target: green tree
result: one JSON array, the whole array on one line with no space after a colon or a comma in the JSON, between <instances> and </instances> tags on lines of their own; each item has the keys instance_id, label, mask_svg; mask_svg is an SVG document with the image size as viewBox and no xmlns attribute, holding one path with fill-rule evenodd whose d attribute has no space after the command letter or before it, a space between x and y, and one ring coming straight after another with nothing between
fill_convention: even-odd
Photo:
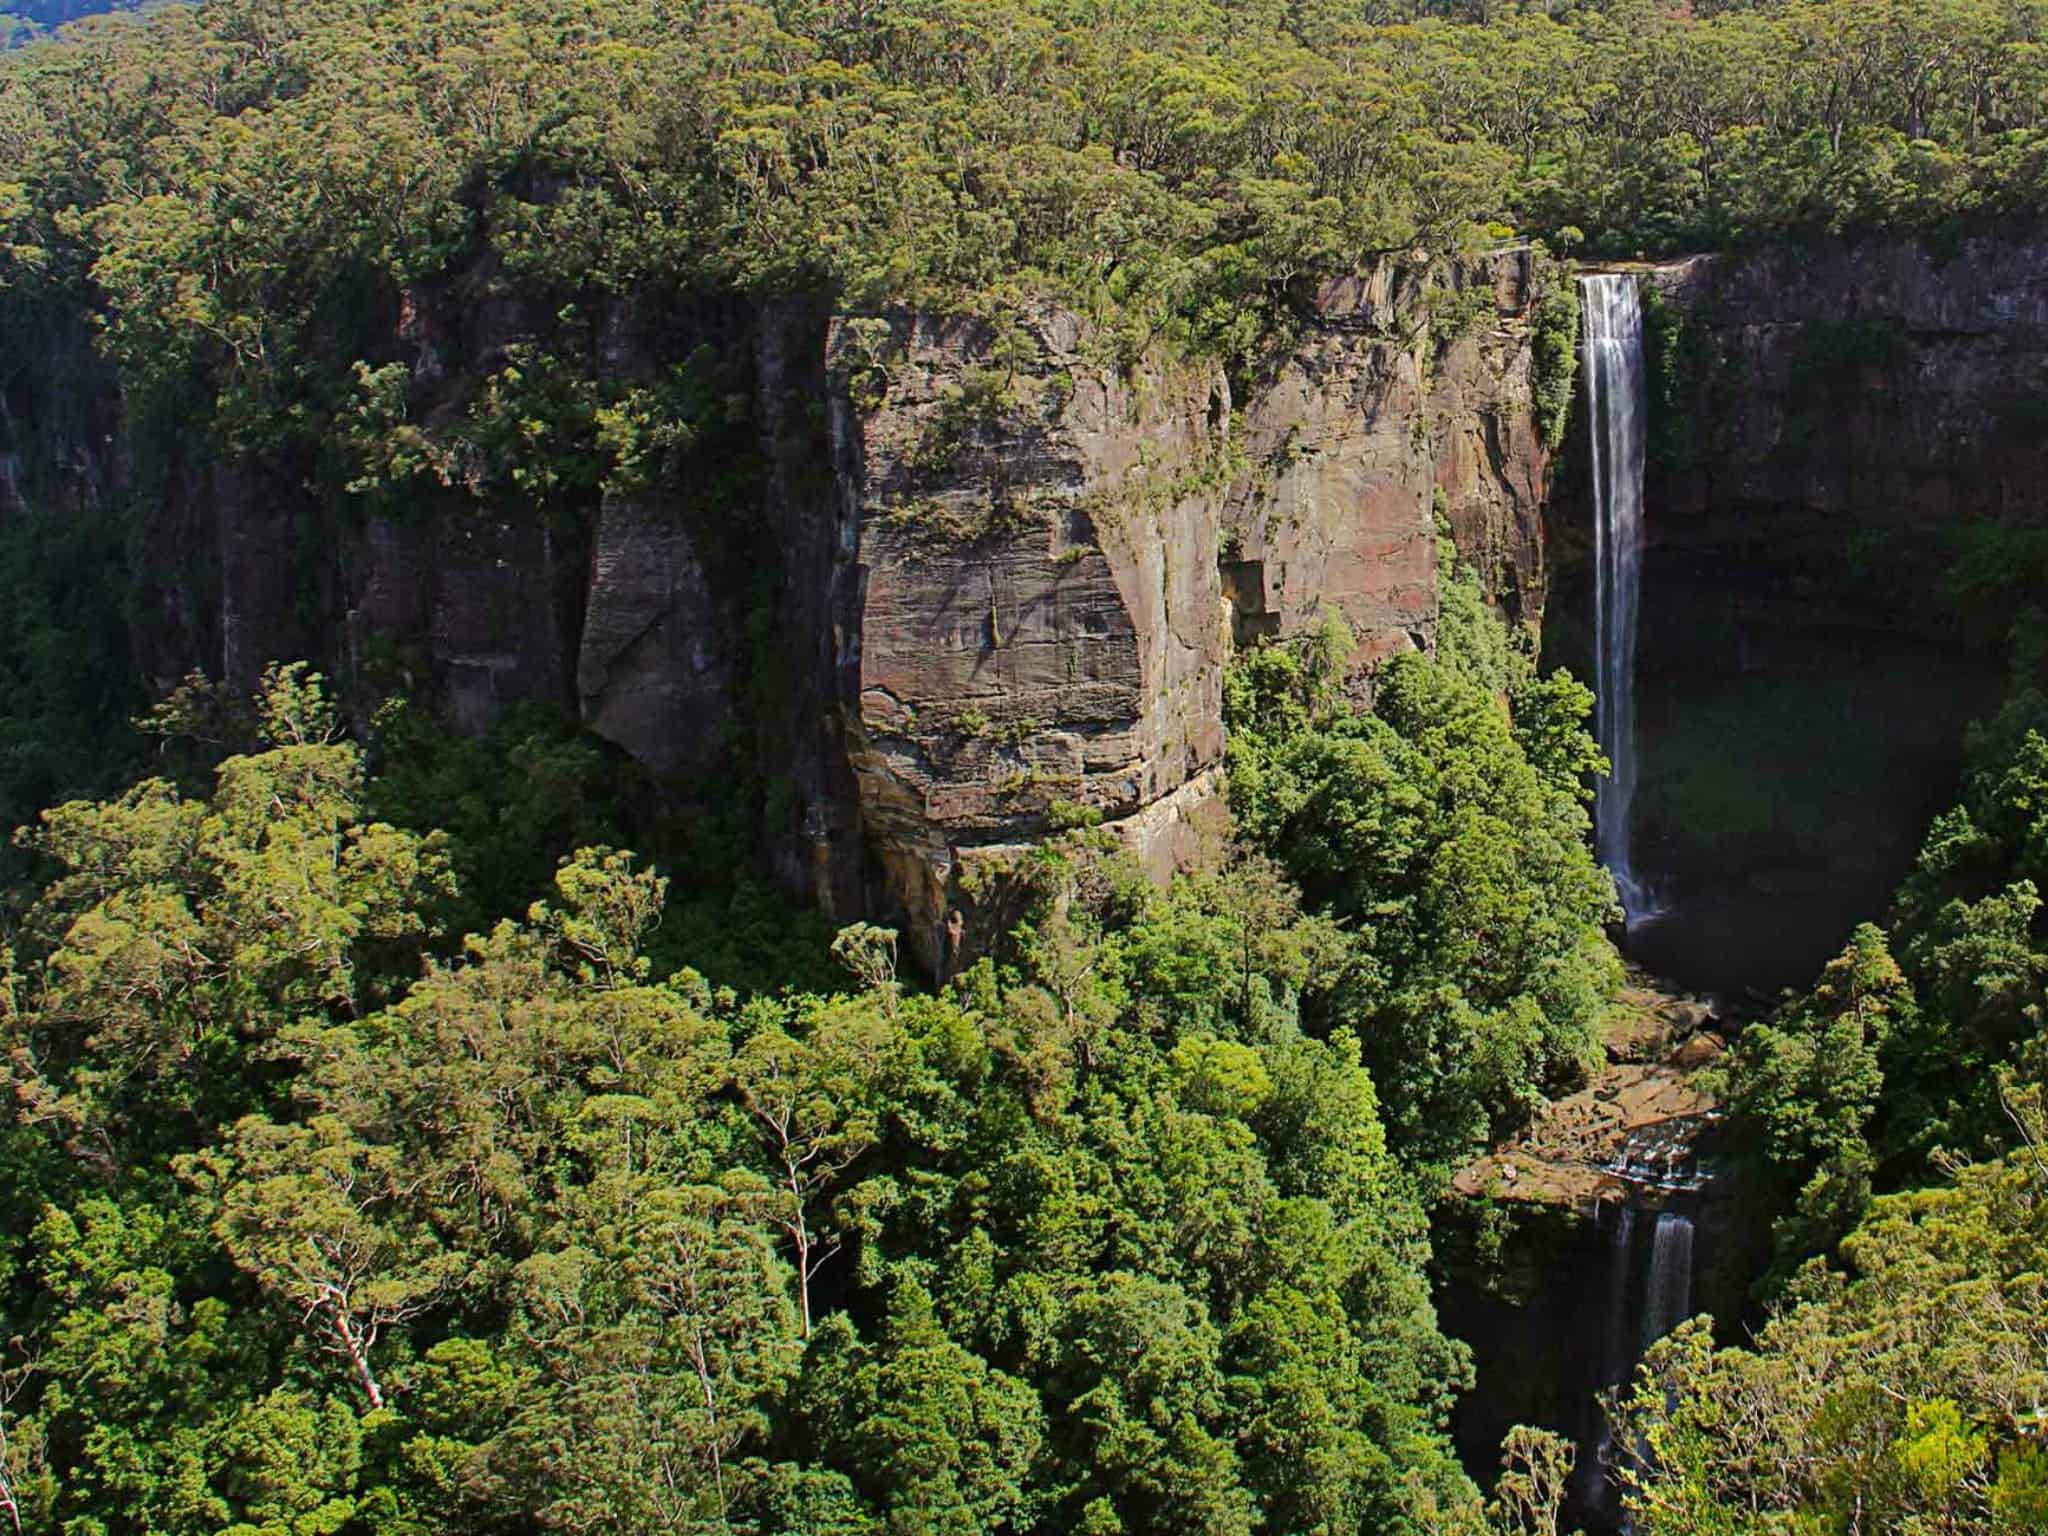
<instances>
[{"instance_id":1,"label":"green tree","mask_svg":"<svg viewBox=\"0 0 2048 1536\"><path fill-rule=\"evenodd\" d=\"M1439 661L1397 656L1376 676L1376 712L1359 714L1316 680L1316 668L1276 648L1255 655L1230 686L1232 803L1246 836L1278 857L1311 899L1358 934L1349 971L1332 1011L1355 1026L1403 1143L1430 1158L1455 1159L1491 1127L1509 1129L1530 1111L1541 1088L1567 1085L1585 1071L1618 966L1600 930L1612 906L1612 887L1586 851L1583 773L1598 757L1584 740L1581 691L1563 680L1526 686L1527 666L1490 616L1475 608L1446 629ZM1535 762L1501 696L1522 695Z\"/></svg>"}]
</instances>

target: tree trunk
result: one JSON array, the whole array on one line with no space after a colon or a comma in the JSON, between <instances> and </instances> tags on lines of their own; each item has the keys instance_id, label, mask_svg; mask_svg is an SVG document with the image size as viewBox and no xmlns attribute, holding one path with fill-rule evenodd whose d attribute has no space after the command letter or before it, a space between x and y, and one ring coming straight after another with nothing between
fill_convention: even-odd
<instances>
[{"instance_id":1,"label":"tree trunk","mask_svg":"<svg viewBox=\"0 0 2048 1536\"><path fill-rule=\"evenodd\" d=\"M359 1335L347 1313L336 1303L330 1301L329 1305L334 1317L334 1328L343 1350L373 1410L381 1410L385 1405L384 1395L369 1363L367 1342Z\"/></svg>"},{"instance_id":2,"label":"tree trunk","mask_svg":"<svg viewBox=\"0 0 2048 1536\"><path fill-rule=\"evenodd\" d=\"M808 1342L812 1333L812 1315L809 1283L813 1268L811 1257L811 1242L804 1211L802 1187L798 1171L794 1165L786 1163L789 1185L793 1203L790 1231L797 1250L801 1332L802 1338Z\"/></svg>"}]
</instances>

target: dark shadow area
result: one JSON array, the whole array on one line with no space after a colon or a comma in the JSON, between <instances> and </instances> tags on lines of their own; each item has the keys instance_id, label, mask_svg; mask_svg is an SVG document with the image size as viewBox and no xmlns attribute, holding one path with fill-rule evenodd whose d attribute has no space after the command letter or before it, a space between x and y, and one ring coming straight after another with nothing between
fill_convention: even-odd
<instances>
[{"instance_id":1,"label":"dark shadow area","mask_svg":"<svg viewBox=\"0 0 2048 1536\"><path fill-rule=\"evenodd\" d=\"M1859 921L1881 920L1892 892L1910 867L1930 818L1955 798L1964 730L1997 707L2002 671L1994 656L1914 628L1876 602L1864 607L1855 570L1771 559L1768 544L1723 551L1685 541L1686 529L1659 528L1653 506L1638 648L1637 696L1639 780L1632 827L1636 868L1656 892L1661 916L1635 925L1624 944L1632 960L1671 983L1737 1000L1806 985ZM1572 542L1562 550L1544 636L1545 663L1589 672L1590 575Z\"/></svg>"},{"instance_id":2,"label":"dark shadow area","mask_svg":"<svg viewBox=\"0 0 2048 1536\"><path fill-rule=\"evenodd\" d=\"M1441 1217L1432 1237L1439 1254L1438 1308L1447 1328L1473 1349L1476 1383L1453 1414L1453 1439L1468 1473L1489 1489L1499 1474L1500 1444L1518 1423L1542 1426L1569 1437L1577 1449L1562 1526L1592 1536L1611 1536L1620 1529L1619 1499L1609 1473L1616 1456L1600 1403L1600 1394L1630 1378L1651 1334L1701 1310L1732 1318L1741 1310L1742 1281L1729 1201L1692 1194L1603 1205L1591 1213L1539 1206L1516 1206L1495 1255L1469 1209ZM1659 1221L1666 1211L1688 1223L1687 1284L1676 1318L1655 1320Z\"/></svg>"}]
</instances>

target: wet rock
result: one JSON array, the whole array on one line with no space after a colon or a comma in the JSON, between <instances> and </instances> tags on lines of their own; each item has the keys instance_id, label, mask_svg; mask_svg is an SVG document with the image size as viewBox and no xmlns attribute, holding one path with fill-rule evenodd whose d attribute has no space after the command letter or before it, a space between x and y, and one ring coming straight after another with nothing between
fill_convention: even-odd
<instances>
[{"instance_id":1,"label":"wet rock","mask_svg":"<svg viewBox=\"0 0 2048 1536\"><path fill-rule=\"evenodd\" d=\"M1459 1171L1452 1186L1466 1197L1490 1196L1590 1212L1604 1202L1697 1187L1701 1179L1701 1146L1720 1119L1719 1107L1694 1076L1717 1059L1726 1046L1718 1035L1699 1026L1711 1013L1699 1002L1636 984L1625 991L1609 1018L1606 1066L1581 1090L1547 1105L1525 1132Z\"/></svg>"}]
</instances>

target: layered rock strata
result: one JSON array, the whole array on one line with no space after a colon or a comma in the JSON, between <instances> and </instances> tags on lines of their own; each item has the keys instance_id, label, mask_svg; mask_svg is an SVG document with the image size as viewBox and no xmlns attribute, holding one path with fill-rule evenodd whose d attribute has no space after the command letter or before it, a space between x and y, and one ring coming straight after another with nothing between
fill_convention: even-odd
<instances>
[{"instance_id":1,"label":"layered rock strata","mask_svg":"<svg viewBox=\"0 0 2048 1536\"><path fill-rule=\"evenodd\" d=\"M1157 873L1188 860L1213 833L1222 747L1221 678L1232 647L1300 635L1334 609L1354 632L1361 685L1387 656L1435 644L1441 518L1516 614L1541 613L1540 535L1549 456L1535 426L1527 323L1537 281L1531 254L1511 251L1468 269L1426 271L1390 264L1322 289L1303 335L1271 360L1242 401L1214 363L1114 360L1111 341L1073 314L1045 307L1004 323L910 315L835 323L830 341L834 476L858 577L844 665L850 753L886 906L906 916L913 945L941 971L961 958L955 946L998 921L1000 874L1022 845L1077 816L1103 819ZM1466 320L1453 334L1432 328L1432 317L1453 306Z\"/></svg>"},{"instance_id":2,"label":"layered rock strata","mask_svg":"<svg viewBox=\"0 0 2048 1536\"><path fill-rule=\"evenodd\" d=\"M833 446L839 486L855 507L859 599L848 747L885 890L927 929L958 905L962 860L1044 832L1057 818L1085 811L1119 823L1195 784L1221 759L1221 677L1228 652L1215 551L1231 445L1229 388L1215 366L1105 363L1097 339L1074 315L1048 310L1026 314L1001 338L985 322L912 316L835 326L831 346L835 375L881 398L834 398ZM878 348L883 371L862 376L855 354ZM1158 858L1156 828L1137 834L1140 855Z\"/></svg>"},{"instance_id":3,"label":"layered rock strata","mask_svg":"<svg viewBox=\"0 0 2048 1536\"><path fill-rule=\"evenodd\" d=\"M1620 1202L1654 1203L1664 1195L1696 1192L1711 1176L1705 1151L1722 1112L1697 1075L1720 1059L1726 1046L1710 1004L1638 985L1625 989L1610 1017L1603 1065L1582 1090L1546 1104L1523 1132L1457 1171L1452 1185L1461 1196L1567 1208L1590 1216L1600 1205Z\"/></svg>"},{"instance_id":4,"label":"layered rock strata","mask_svg":"<svg viewBox=\"0 0 2048 1536\"><path fill-rule=\"evenodd\" d=\"M593 313L594 357L606 387L660 388L683 359L716 353L749 387L726 408L749 423L627 487L537 492L474 484L458 452L435 473L347 497L305 461L208 453L196 438L137 431L81 329L43 371L68 387L10 391L0 418L0 513L122 517L134 531L133 655L153 687L196 667L244 689L272 659L310 657L361 707L400 687L463 731L479 731L527 700L571 711L644 764L680 806L711 797L721 777L766 785L759 847L778 880L840 920L894 921L925 966L943 973L1004 924L1000 877L1032 843L1069 822L1101 820L1160 874L1194 857L1218 832L1223 673L1234 646L1300 635L1334 608L1357 635L1359 678L1395 652L1435 643L1439 531L1448 527L1511 614L1535 618L1544 594L1540 533L1549 459L1534 426L1527 321L1539 280L1532 255L1518 250L1457 267L1387 261L1314 294L1297 335L1232 386L1219 365L1129 345L1048 304L995 320L927 314L834 317L818 303L695 302L671 314L622 301ZM398 296L363 353L406 374L404 417L428 438L463 421L484 382L558 345L559 317L480 273Z\"/></svg>"},{"instance_id":5,"label":"layered rock strata","mask_svg":"<svg viewBox=\"0 0 2048 1536\"><path fill-rule=\"evenodd\" d=\"M1223 566L1236 639L1291 638L1317 622L1325 606L1341 612L1362 644L1354 662L1363 669L1401 650L1432 647L1436 622L1439 519L1511 618L1540 622L1543 598L1542 529L1551 457L1534 416L1534 358L1526 330L1538 287L1533 253L1513 250L1467 268L1420 270L1388 263L1363 276L1329 281L1316 295L1316 321L1276 363L1243 412L1242 466L1227 495ZM1446 312L1464 319L1444 329Z\"/></svg>"}]
</instances>

